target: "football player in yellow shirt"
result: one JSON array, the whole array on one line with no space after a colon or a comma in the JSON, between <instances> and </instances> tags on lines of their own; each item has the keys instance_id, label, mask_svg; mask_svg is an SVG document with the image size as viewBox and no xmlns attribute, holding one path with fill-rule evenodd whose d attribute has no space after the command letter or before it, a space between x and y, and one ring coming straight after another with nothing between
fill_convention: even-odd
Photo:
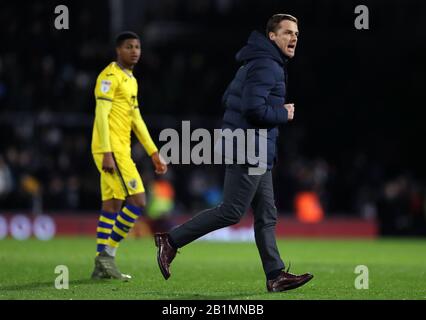
<instances>
[{"instance_id":1,"label":"football player in yellow shirt","mask_svg":"<svg viewBox=\"0 0 426 320\"><path fill-rule=\"evenodd\" d=\"M141 56L141 48L139 36L132 32L127 31L120 34L116 39L116 47L117 61L111 62L98 76L95 89L96 107L92 139L92 151L93 157L100 174L100 181L102 200L102 208L97 228L97 254L95 260L95 267L92 275L92 279L112 278L116 279L127 280L132 277L120 272L115 263L115 255L120 242L125 238L137 219L143 212L146 203L144 187L139 173L131 157L131 134L132 130L151 158L157 174L165 174L168 166L161 160L156 146L153 141L141 116L137 97L138 91L138 85L132 71Z\"/></svg>"}]
</instances>

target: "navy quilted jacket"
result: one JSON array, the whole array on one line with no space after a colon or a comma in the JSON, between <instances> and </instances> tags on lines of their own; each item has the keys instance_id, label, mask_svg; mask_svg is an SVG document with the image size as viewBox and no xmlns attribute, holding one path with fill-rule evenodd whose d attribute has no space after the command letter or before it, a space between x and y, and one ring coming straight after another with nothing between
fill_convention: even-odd
<instances>
[{"instance_id":1,"label":"navy quilted jacket","mask_svg":"<svg viewBox=\"0 0 426 320\"><path fill-rule=\"evenodd\" d=\"M276 159L276 144L279 131L278 126L287 122L287 110L283 107L285 103L286 87L285 65L288 58L284 56L276 45L262 34L254 30L249 37L247 45L245 46L237 53L236 58L242 65L237 72L234 78L227 88L222 101L226 109L223 117L222 130L227 128L234 130L238 128L247 129L267 129L267 168L271 169ZM255 143L259 143L257 139Z\"/></svg>"}]
</instances>

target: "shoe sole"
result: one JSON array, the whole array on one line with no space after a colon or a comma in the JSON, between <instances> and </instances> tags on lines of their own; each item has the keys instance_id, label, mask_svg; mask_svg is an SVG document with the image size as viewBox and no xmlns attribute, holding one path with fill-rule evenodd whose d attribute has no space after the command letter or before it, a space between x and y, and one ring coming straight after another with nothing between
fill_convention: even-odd
<instances>
[{"instance_id":1,"label":"shoe sole","mask_svg":"<svg viewBox=\"0 0 426 320\"><path fill-rule=\"evenodd\" d=\"M166 281L170 276L170 273L164 268L161 262L160 255L161 248L160 247L160 241L158 236L156 236L154 237L155 241L155 244L158 249L157 252L157 262L159 267L162 274Z\"/></svg>"},{"instance_id":2,"label":"shoe sole","mask_svg":"<svg viewBox=\"0 0 426 320\"><path fill-rule=\"evenodd\" d=\"M312 280L313 276L314 275L310 275L304 280L300 282L296 283L293 285L282 288L278 288L271 291L269 292L280 292L287 291L298 288L302 286L311 280Z\"/></svg>"}]
</instances>

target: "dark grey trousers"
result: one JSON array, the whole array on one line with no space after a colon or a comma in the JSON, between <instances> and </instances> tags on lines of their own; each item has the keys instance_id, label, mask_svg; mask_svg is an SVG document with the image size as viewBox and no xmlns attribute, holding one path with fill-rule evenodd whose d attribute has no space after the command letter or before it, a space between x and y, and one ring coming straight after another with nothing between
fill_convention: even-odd
<instances>
[{"instance_id":1,"label":"dark grey trousers","mask_svg":"<svg viewBox=\"0 0 426 320\"><path fill-rule=\"evenodd\" d=\"M222 203L216 207L202 211L188 221L172 230L170 234L171 239L178 247L182 247L200 237L212 231L238 223L251 204L253 209L254 217L254 231L256 244L259 252L265 274L275 270L284 268L284 264L280 257L275 238L275 229L277 217L277 211L274 202L274 198L272 178L272 174L270 170L266 171L263 175L249 175L247 167L234 164L226 166L224 185L224 198Z\"/></svg>"}]
</instances>

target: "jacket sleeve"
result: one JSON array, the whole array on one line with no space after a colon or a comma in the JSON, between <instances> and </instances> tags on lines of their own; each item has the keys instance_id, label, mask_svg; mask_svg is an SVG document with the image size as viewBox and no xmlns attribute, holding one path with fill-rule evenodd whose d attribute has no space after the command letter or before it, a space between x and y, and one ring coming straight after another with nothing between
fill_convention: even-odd
<instances>
[{"instance_id":1,"label":"jacket sleeve","mask_svg":"<svg viewBox=\"0 0 426 320\"><path fill-rule=\"evenodd\" d=\"M132 120L132 129L139 141L143 146L149 156L158 151L158 150L151 137L144 121L141 116L139 108L135 108L133 111Z\"/></svg>"},{"instance_id":2,"label":"jacket sleeve","mask_svg":"<svg viewBox=\"0 0 426 320\"><path fill-rule=\"evenodd\" d=\"M250 66L247 72L247 75L242 94L243 111L249 122L257 125L274 126L286 123L288 118L287 110L282 106L272 106L267 104L267 99L271 91L276 86L276 80L272 69L270 65L262 61L259 61Z\"/></svg>"}]
</instances>

